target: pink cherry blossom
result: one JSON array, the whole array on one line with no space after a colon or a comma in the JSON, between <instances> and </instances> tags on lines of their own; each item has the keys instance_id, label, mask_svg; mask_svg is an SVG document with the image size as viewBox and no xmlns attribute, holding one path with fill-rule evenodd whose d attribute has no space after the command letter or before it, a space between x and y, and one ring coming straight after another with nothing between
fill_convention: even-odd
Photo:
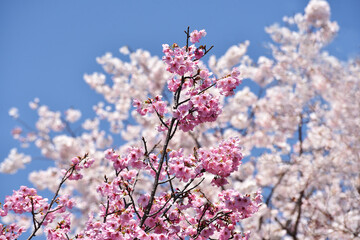
<instances>
[{"instance_id":1,"label":"pink cherry blossom","mask_svg":"<svg viewBox=\"0 0 360 240\"><path fill-rule=\"evenodd\" d=\"M199 40L203 37L205 37L207 33L206 32L204 29L199 31L198 30L194 30L190 35L190 41L193 43L199 42Z\"/></svg>"}]
</instances>

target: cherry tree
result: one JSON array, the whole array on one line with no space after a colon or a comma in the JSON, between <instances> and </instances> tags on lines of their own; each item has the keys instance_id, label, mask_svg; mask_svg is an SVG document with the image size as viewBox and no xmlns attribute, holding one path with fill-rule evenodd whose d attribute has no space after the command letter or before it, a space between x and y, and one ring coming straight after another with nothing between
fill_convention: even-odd
<instances>
[{"instance_id":1,"label":"cherry tree","mask_svg":"<svg viewBox=\"0 0 360 240\"><path fill-rule=\"evenodd\" d=\"M103 76L97 74L84 78L91 84L95 81L95 87L99 92L106 91L106 99L117 106L114 112L100 104L95 108L98 117L94 120L86 120L83 125L84 133L77 137L70 124L78 120L81 115L79 111L72 109L66 110L64 119L58 112L52 112L36 100L29 105L38 111L39 119L36 125L37 131L30 133L24 138L20 129L15 130L14 136L24 142L34 142L46 157L55 160L56 167L44 172L33 173L30 177L40 190L45 187L55 191L51 201L37 194L37 190L23 186L11 196L7 196L0 212L0 216L7 217L10 211L20 215L29 213L32 226L28 239L33 239L42 228L48 239L207 239L211 238L226 239L248 239L250 232L243 232L237 224L257 212L262 202L260 189L253 194L242 194L231 188L227 189L220 188L229 183L227 179L232 173L237 171L243 159L239 138L234 137L224 140L212 147L197 147L195 143L191 149L176 148L171 141L179 132L188 133L198 125L208 122L215 122L221 112L221 106L219 95L226 96L234 95L234 89L241 83L240 74L237 68L220 78L216 78L199 60L213 48L208 48L204 45L194 46L207 33L203 30L190 32L189 27L186 32L186 44L183 48L176 44L163 44L164 57L157 64L163 69L161 74L168 73L167 91L163 96L156 94L156 88L147 92L138 91L138 95L132 96L123 94L124 89L119 90L115 84L110 88L104 84ZM129 139L119 151L111 148L104 151L111 143L110 136L98 128L100 119L106 118L111 121L111 128L114 133L121 129L130 109L131 99L134 108L133 117L145 127L149 122L153 127L148 128L150 136L143 136L138 141ZM31 159L12 150L11 155L1 166L2 171L13 172ZM17 238L25 231L25 227L16 222L9 225L2 225L1 236L5 239ZM201 185L207 179L211 179L209 184L220 189L215 196L202 191ZM113 77L114 84L119 78L121 83L133 88L137 87L135 83L130 84L122 75ZM67 131L70 135L61 134L51 138L51 131ZM136 78L136 65L131 64L129 73ZM11 109L10 114L15 118L19 117L16 109ZM82 216L77 217L73 208L80 210ZM106 64L105 69L113 71L113 67ZM138 134L129 134L136 139ZM166 90L160 85L161 93ZM61 146L56 143L60 138Z\"/></svg>"},{"instance_id":2,"label":"cherry tree","mask_svg":"<svg viewBox=\"0 0 360 240\"><path fill-rule=\"evenodd\" d=\"M232 47L221 57L210 56L206 65L201 58L209 54L212 47L190 45L206 35L205 30L186 32L186 46L180 48L178 44L163 45L164 58L160 59L141 49L132 52L125 46L119 51L130 58L128 63L108 53L96 59L106 73L85 74L84 79L96 92L104 96L105 103L101 102L94 106L95 117L83 120L81 133L74 131L72 125L81 120L81 111L69 108L64 114L51 110L36 98L29 106L36 111L39 117L33 132L20 127L12 130L13 136L25 145L33 144L40 149L44 157L54 161L54 167L31 173L29 178L38 190L49 189L55 196L51 201L38 196L35 189L23 187L8 198L3 206L3 233L21 233L28 227L33 236L43 230L50 239L70 237L97 239L128 237L142 239L183 239L187 236L196 239L235 239L248 238L251 231L251 239L356 239L360 238L360 102L360 62L356 60L342 62L322 49L337 35L339 27L330 17L330 6L325 0L311 0L303 13L284 18L285 26L274 25L266 28L273 41L269 46L272 52L272 58L261 56L256 62L247 55L248 41ZM32 158L13 149L0 167L1 172L13 173L30 162ZM113 147L113 137L120 134L124 142L120 147ZM241 78L257 87L251 88L245 86L235 89L241 82ZM9 112L14 119L21 120L16 108ZM100 127L103 121L110 123L110 131ZM260 205L260 188L265 198ZM24 217L23 212L30 212L30 218Z\"/></svg>"},{"instance_id":3,"label":"cherry tree","mask_svg":"<svg viewBox=\"0 0 360 240\"><path fill-rule=\"evenodd\" d=\"M304 14L297 14L293 17L284 17L288 27L273 26L266 28L275 43L269 45L272 51L273 58L260 57L255 64L245 53L244 45L233 47L220 59L210 58L209 66L215 74L222 74L235 64L240 64L239 68L244 78L249 78L259 86L258 92L252 92L247 87L238 92L225 108L215 138L224 138L241 133L241 141L248 153L260 152L258 157L246 164L235 178L241 183L235 189L259 187L267 191L263 208L257 216L258 220L245 221L247 229L251 224L255 239L356 239L360 238L359 189L360 184L359 167L359 130L360 124L359 85L360 62L356 60L343 63L322 49L333 39L339 28L336 22L330 21L330 8L327 1L309 1Z\"/></svg>"}]
</instances>

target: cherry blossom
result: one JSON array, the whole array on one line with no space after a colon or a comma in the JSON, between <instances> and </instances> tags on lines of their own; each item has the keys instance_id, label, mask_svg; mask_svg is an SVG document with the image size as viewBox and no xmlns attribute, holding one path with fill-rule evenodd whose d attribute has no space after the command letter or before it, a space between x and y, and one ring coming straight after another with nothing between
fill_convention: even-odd
<instances>
[{"instance_id":1,"label":"cherry blossom","mask_svg":"<svg viewBox=\"0 0 360 240\"><path fill-rule=\"evenodd\" d=\"M60 185L60 196L53 198L65 207L56 214L48 214L48 225L43 229L48 238L76 237L82 239L257 239L359 239L360 136L359 101L360 62L355 58L343 63L324 49L338 33L339 25L331 19L330 4L324 0L311 0L303 13L283 17L284 24L271 25L265 29L273 41L264 52L272 52L253 60L246 53L251 46L249 40L230 47L222 57L210 56L208 64L202 59L210 54L211 47L196 44L206 35L205 31L185 31L188 42L185 46L163 44L164 57L157 57L142 49L131 51L125 46L119 50L131 60L127 62L108 53L96 59L105 72L84 74L85 82L105 99L93 107L95 116L86 117L72 109L65 113L53 110L36 99L29 105L39 117L33 128L22 126L14 128L13 135L20 143L39 148L42 155L55 163L49 169L30 173L30 179L37 189L48 189L56 195ZM1 171L14 172L28 162L25 152L10 155L1 166ZM17 237L27 229L20 221L14 219L1 226L7 238ZM5 220L12 214L13 197L9 197L9 204L4 203L0 211ZM13 110L10 114L20 123L20 114ZM74 121L82 126L80 131L75 131ZM13 205L17 211L27 206ZM104 122L110 123L109 131L104 128ZM42 204L44 198L37 197Z\"/></svg>"}]
</instances>

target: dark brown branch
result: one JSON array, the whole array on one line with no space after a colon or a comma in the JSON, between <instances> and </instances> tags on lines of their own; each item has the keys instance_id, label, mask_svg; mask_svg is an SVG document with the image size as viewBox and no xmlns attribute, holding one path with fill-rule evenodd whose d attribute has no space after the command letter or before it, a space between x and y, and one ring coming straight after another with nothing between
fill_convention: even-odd
<instances>
[{"instance_id":1,"label":"dark brown branch","mask_svg":"<svg viewBox=\"0 0 360 240\"><path fill-rule=\"evenodd\" d=\"M302 212L302 198L303 200L305 190L303 190L300 192L300 196L297 202L298 210L297 218L295 224L293 231L293 239L296 240L297 240L298 227L299 225Z\"/></svg>"},{"instance_id":2,"label":"dark brown branch","mask_svg":"<svg viewBox=\"0 0 360 240\"><path fill-rule=\"evenodd\" d=\"M103 223L106 223L106 219L108 214L109 206L109 197L107 197L107 204L105 213L103 221Z\"/></svg>"},{"instance_id":3,"label":"dark brown branch","mask_svg":"<svg viewBox=\"0 0 360 240\"><path fill-rule=\"evenodd\" d=\"M133 197L132 197L130 189L129 190L128 186L126 186L126 189L128 193L130 200L133 206L134 211L138 218L141 219L141 217L136 208L136 207Z\"/></svg>"},{"instance_id":4,"label":"dark brown branch","mask_svg":"<svg viewBox=\"0 0 360 240\"><path fill-rule=\"evenodd\" d=\"M187 36L186 39L186 51L188 51L189 44L190 32L189 33L190 27L188 26L186 31L184 31Z\"/></svg>"},{"instance_id":5,"label":"dark brown branch","mask_svg":"<svg viewBox=\"0 0 360 240\"><path fill-rule=\"evenodd\" d=\"M163 163L165 159L165 155L167 155L167 147L169 143L172 130L175 121L174 117L171 121L171 123L167 133L167 135L163 148L161 158L159 164L158 169L156 173L154 182L150 197L149 202L144 212L144 214L140 222L140 227L142 227L149 214L150 211L153 204L153 203L158 185L159 181L159 179Z\"/></svg>"},{"instance_id":6,"label":"dark brown branch","mask_svg":"<svg viewBox=\"0 0 360 240\"><path fill-rule=\"evenodd\" d=\"M156 109L155 110L155 111L161 123L168 129L169 129L169 126L164 122L162 118L164 117L160 115Z\"/></svg>"},{"instance_id":7,"label":"dark brown branch","mask_svg":"<svg viewBox=\"0 0 360 240\"><path fill-rule=\"evenodd\" d=\"M299 155L301 156L303 153L303 143L302 130L302 126L303 122L302 124L303 118L301 113L300 116L300 121L298 127L298 135L300 146Z\"/></svg>"},{"instance_id":8,"label":"dark brown branch","mask_svg":"<svg viewBox=\"0 0 360 240\"><path fill-rule=\"evenodd\" d=\"M209 49L205 51L204 56L215 46L212 45Z\"/></svg>"},{"instance_id":9,"label":"dark brown branch","mask_svg":"<svg viewBox=\"0 0 360 240\"><path fill-rule=\"evenodd\" d=\"M161 182L158 183L160 184L164 184L168 182L170 182L175 179L175 175L174 177L168 179Z\"/></svg>"}]
</instances>

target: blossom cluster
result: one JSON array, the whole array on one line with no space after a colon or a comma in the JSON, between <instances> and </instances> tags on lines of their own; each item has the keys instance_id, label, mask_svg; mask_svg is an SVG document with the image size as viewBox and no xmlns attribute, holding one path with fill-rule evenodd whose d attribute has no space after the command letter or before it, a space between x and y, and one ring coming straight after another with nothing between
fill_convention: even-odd
<instances>
[{"instance_id":1,"label":"blossom cluster","mask_svg":"<svg viewBox=\"0 0 360 240\"><path fill-rule=\"evenodd\" d=\"M205 122L211 122L215 121L221 112L221 106L218 97L213 96L208 93L203 93L200 95L196 95L190 98L190 101L180 106L173 112L173 116L177 118L179 122L179 128L185 132L193 130L195 126Z\"/></svg>"},{"instance_id":2,"label":"blossom cluster","mask_svg":"<svg viewBox=\"0 0 360 240\"><path fill-rule=\"evenodd\" d=\"M25 186L21 186L19 191L14 191L14 192L12 196L7 196L5 200L5 205L4 203L1 215L3 216L7 215L9 210L13 210L16 214L21 214L25 212L31 212L34 208L34 210L38 210L40 209L46 211L48 208L48 202L47 204L48 199L44 199L40 196L37 195L37 191L33 188L29 188Z\"/></svg>"},{"instance_id":3,"label":"blossom cluster","mask_svg":"<svg viewBox=\"0 0 360 240\"><path fill-rule=\"evenodd\" d=\"M163 53L166 55L163 57L163 61L167 64L167 70L171 73L175 73L181 76L187 74L185 73L190 73L190 74L195 70L196 64L197 62L194 60L200 59L195 56L195 50L196 50L195 46L191 46L187 48L185 47L180 48L177 44L173 44L171 48L168 44L163 44Z\"/></svg>"},{"instance_id":4,"label":"blossom cluster","mask_svg":"<svg viewBox=\"0 0 360 240\"><path fill-rule=\"evenodd\" d=\"M71 159L71 171L62 170L64 171L62 171L65 176L65 178L67 178L70 180L78 180L83 178L82 172L81 174L80 172L81 170L85 168L85 169L90 167L94 162L95 160L92 158L82 158L78 156Z\"/></svg>"},{"instance_id":5,"label":"blossom cluster","mask_svg":"<svg viewBox=\"0 0 360 240\"><path fill-rule=\"evenodd\" d=\"M226 179L232 173L238 170L239 165L241 164L242 156L241 150L239 144L239 139L235 138L231 138L220 143L219 147L213 147L209 149L202 148L198 149L191 155L185 157L181 148L179 151L171 151L169 154L169 173L174 175L181 181L187 182L190 179L197 177L205 172L215 175L212 183L217 186L222 186L228 183Z\"/></svg>"},{"instance_id":6,"label":"blossom cluster","mask_svg":"<svg viewBox=\"0 0 360 240\"><path fill-rule=\"evenodd\" d=\"M240 73L238 69L233 69L231 73L225 77L217 81L217 88L221 89L220 90L220 93L224 95L225 96L230 96L234 95L234 90L242 81L239 79Z\"/></svg>"},{"instance_id":7,"label":"blossom cluster","mask_svg":"<svg viewBox=\"0 0 360 240\"><path fill-rule=\"evenodd\" d=\"M228 140L221 143L218 148L212 148L208 150L199 149L198 154L199 159L202 161L203 167L206 171L213 174L219 178L214 178L213 183L218 186L221 186L227 183L226 178L233 172L237 171L243 157L240 151L239 143L239 139L233 138Z\"/></svg>"},{"instance_id":8,"label":"blossom cluster","mask_svg":"<svg viewBox=\"0 0 360 240\"><path fill-rule=\"evenodd\" d=\"M198 66L198 60L202 57L210 50L203 46L197 48L195 45L180 47L176 44L170 46L164 43L163 48L164 55L163 60L167 65L167 70L174 75L168 81L168 89L175 93L174 98L173 115L178 121L179 128L185 132L193 130L194 127L202 123L215 121L221 112L221 105L218 97L210 93L206 92L206 90L216 85L221 95L230 96L234 94L234 90L241 82L239 69L234 68L232 72L224 77L216 79L209 70ZM167 112L168 105L166 101L162 101L161 96L157 96L153 99L148 99L143 105L140 100L134 99L133 104L141 115L156 112L162 119ZM200 38L206 35L205 30L198 31L194 30L188 37L192 43L199 42ZM164 120L162 126L157 128L160 131L165 131L169 120ZM184 96L179 95L184 92Z\"/></svg>"},{"instance_id":9,"label":"blossom cluster","mask_svg":"<svg viewBox=\"0 0 360 240\"><path fill-rule=\"evenodd\" d=\"M240 213L239 217L242 219L251 216L258 211L258 209L262 202L261 195L262 194L258 191L252 201L250 195L242 195L237 192L233 190L224 190L220 195L220 201L224 208L227 209L240 212Z\"/></svg>"},{"instance_id":10,"label":"blossom cluster","mask_svg":"<svg viewBox=\"0 0 360 240\"><path fill-rule=\"evenodd\" d=\"M207 33L206 32L203 28L202 30L198 31L199 30L194 30L190 35L190 41L193 43L199 42L199 40L203 37L205 37Z\"/></svg>"},{"instance_id":11,"label":"blossom cluster","mask_svg":"<svg viewBox=\"0 0 360 240\"><path fill-rule=\"evenodd\" d=\"M68 195L62 195L56 199L57 207L54 209L48 209L51 207L49 203L47 198L43 198L42 196L38 195L36 189L32 188L29 188L25 186L21 186L19 190L13 192L13 195L6 197L5 202L0 211L0 216L6 216L10 210L17 214L29 213L33 213L35 218L37 214L44 219L40 220L44 226L48 225L50 223L55 219L56 215L63 213L68 209L72 209L74 205L74 200L70 199Z\"/></svg>"},{"instance_id":12,"label":"blossom cluster","mask_svg":"<svg viewBox=\"0 0 360 240\"><path fill-rule=\"evenodd\" d=\"M117 154L111 149L106 150L105 154L105 158L113 162L114 169L117 171L121 171L122 170L129 166L133 167L134 168L140 169L144 166L143 162L141 158L144 154L142 149L135 147L129 147L126 152L125 156L121 156Z\"/></svg>"},{"instance_id":13,"label":"blossom cluster","mask_svg":"<svg viewBox=\"0 0 360 240\"><path fill-rule=\"evenodd\" d=\"M45 231L48 240L63 240L68 239L67 237L70 232L71 224L70 218L70 214L68 214L62 218L64 219L60 221L59 221L56 226L57 227L52 228L50 227L46 228Z\"/></svg>"},{"instance_id":14,"label":"blossom cluster","mask_svg":"<svg viewBox=\"0 0 360 240\"><path fill-rule=\"evenodd\" d=\"M23 227L16 225L18 224L13 223L7 226L0 223L0 239L3 240L8 240L17 239L20 235L26 231L27 230Z\"/></svg>"},{"instance_id":15,"label":"blossom cluster","mask_svg":"<svg viewBox=\"0 0 360 240\"><path fill-rule=\"evenodd\" d=\"M171 151L169 154L169 173L177 178L181 181L186 182L194 178L201 173L202 168L200 164L199 166L199 161L192 155L188 156L190 157L185 157L183 153L183 149L181 149L177 151Z\"/></svg>"},{"instance_id":16,"label":"blossom cluster","mask_svg":"<svg viewBox=\"0 0 360 240\"><path fill-rule=\"evenodd\" d=\"M18 153L16 148L12 148L8 156L0 165L0 172L13 173L14 173L20 168L24 168L26 163L32 162L31 161L31 157L26 155L22 153Z\"/></svg>"},{"instance_id":17,"label":"blossom cluster","mask_svg":"<svg viewBox=\"0 0 360 240\"><path fill-rule=\"evenodd\" d=\"M58 196L60 188L66 180L79 180L84 176L79 172L85 168L89 168L94 163L94 159L90 158L89 159L87 154L83 157L75 157L71 159L71 167L67 170L63 170L62 173L63 177L54 198L49 202L49 200L37 194L37 190L33 188L29 188L22 185L18 191L13 191L13 195L6 197L5 202L0 210L0 216L4 217L8 215L10 210L17 214L21 214L28 213L32 214L34 226L34 230L31 237L35 236L35 234L42 226L46 226L45 232L47 233L49 239L64 239L66 234L70 231L70 215L67 211L73 208L76 202L67 194L65 194ZM4 231L1 233L0 237L5 236L5 239L12 239L13 236L17 236L26 230L14 224L12 225L3 227ZM51 224L54 220L61 216L65 219L57 223L57 227L53 228ZM9 235L9 230L13 234ZM53 206L56 202L56 207Z\"/></svg>"},{"instance_id":18,"label":"blossom cluster","mask_svg":"<svg viewBox=\"0 0 360 240\"><path fill-rule=\"evenodd\" d=\"M153 99L147 99L143 105L139 100L135 99L133 101L133 106L136 107L138 113L144 116L145 115L148 113L153 113L155 112L161 116L165 116L163 115L167 113L167 105L166 101L162 101L162 96L157 96Z\"/></svg>"}]
</instances>

